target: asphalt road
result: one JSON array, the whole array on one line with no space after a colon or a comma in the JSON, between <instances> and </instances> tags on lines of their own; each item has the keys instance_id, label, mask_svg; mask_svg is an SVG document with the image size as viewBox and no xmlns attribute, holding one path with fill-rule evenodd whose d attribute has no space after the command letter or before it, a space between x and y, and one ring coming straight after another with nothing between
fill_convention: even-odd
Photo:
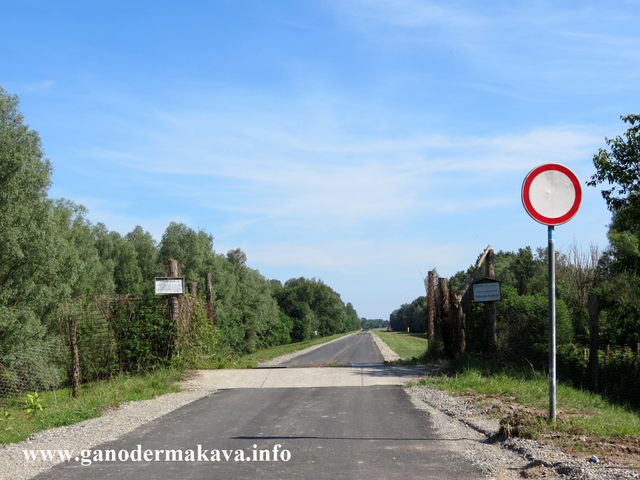
<instances>
[{"instance_id":1,"label":"asphalt road","mask_svg":"<svg viewBox=\"0 0 640 480\"><path fill-rule=\"evenodd\" d=\"M354 365L382 364L384 359L372 338L372 333L361 332L354 335L349 335L306 354L301 355L291 360L281 363L282 366L301 365L349 364Z\"/></svg>"},{"instance_id":2,"label":"asphalt road","mask_svg":"<svg viewBox=\"0 0 640 480\"><path fill-rule=\"evenodd\" d=\"M289 388L242 388L222 390L176 410L114 441L94 447L86 460L93 460L100 450L104 458L83 466L80 458L57 466L35 478L40 479L199 479L357 479L486 479L480 471L448 449L448 441L438 437L425 413L415 408L401 386L389 385ZM356 345L365 345L365 335L352 335L345 345L327 350L323 355L333 361L345 352L352 351L356 356L341 361L360 360ZM125 461L104 461L107 449L129 459ZM302 369L310 375L327 368Z\"/></svg>"}]
</instances>

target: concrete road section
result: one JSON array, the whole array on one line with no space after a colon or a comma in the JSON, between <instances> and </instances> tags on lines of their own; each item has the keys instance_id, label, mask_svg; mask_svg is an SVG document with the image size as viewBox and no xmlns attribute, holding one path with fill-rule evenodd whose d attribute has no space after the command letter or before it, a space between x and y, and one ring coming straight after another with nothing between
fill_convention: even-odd
<instances>
[{"instance_id":1,"label":"concrete road section","mask_svg":"<svg viewBox=\"0 0 640 480\"><path fill-rule=\"evenodd\" d=\"M58 465L35 478L39 480L130 479L277 479L433 479L486 479L480 471L449 449L447 440L440 438L433 429L427 416L413 407L407 394L399 386L369 386L363 387L288 388L239 389L225 390L187 405L152 422L115 441L98 446L85 455L85 463L92 463L83 467L81 458ZM108 453L128 460L104 461Z\"/></svg>"}]
</instances>

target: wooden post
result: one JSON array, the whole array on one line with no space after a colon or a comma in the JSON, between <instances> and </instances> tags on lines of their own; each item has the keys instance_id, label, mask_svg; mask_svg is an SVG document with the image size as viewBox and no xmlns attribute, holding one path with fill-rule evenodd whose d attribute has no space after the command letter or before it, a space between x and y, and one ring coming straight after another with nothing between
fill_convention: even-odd
<instances>
[{"instance_id":1,"label":"wooden post","mask_svg":"<svg viewBox=\"0 0 640 480\"><path fill-rule=\"evenodd\" d=\"M80 390L80 376L79 355L77 343L77 319L72 317L69 321L70 347L72 363L71 368L71 372L72 394L73 398L79 398Z\"/></svg>"},{"instance_id":2,"label":"wooden post","mask_svg":"<svg viewBox=\"0 0 640 480\"><path fill-rule=\"evenodd\" d=\"M212 296L212 278L211 273L206 273L206 299L207 313L212 329L214 326L214 316Z\"/></svg>"},{"instance_id":3,"label":"wooden post","mask_svg":"<svg viewBox=\"0 0 640 480\"><path fill-rule=\"evenodd\" d=\"M453 289L452 281L451 280L449 285L450 301L450 308L452 331L453 354L456 356L463 354L465 350L464 312L461 303L455 303L460 297L461 299L459 292L456 296Z\"/></svg>"},{"instance_id":4,"label":"wooden post","mask_svg":"<svg viewBox=\"0 0 640 480\"><path fill-rule=\"evenodd\" d=\"M176 329L176 334L181 331L179 323L179 301L178 299L179 295L170 295L169 303L170 301L171 318L172 322ZM169 262L169 277L175 278L179 277L179 264L177 260L171 259ZM175 346L177 350L179 346L179 335L176 335L176 339Z\"/></svg>"},{"instance_id":5,"label":"wooden post","mask_svg":"<svg viewBox=\"0 0 640 480\"><path fill-rule=\"evenodd\" d=\"M486 340L487 355L489 360L493 362L496 360L497 346L497 330L496 309L495 302L485 302L486 320L486 331L487 335ZM487 262L485 267L486 269L486 277L490 279L495 279L495 258L493 249L490 249L486 258Z\"/></svg>"},{"instance_id":6,"label":"wooden post","mask_svg":"<svg viewBox=\"0 0 640 480\"><path fill-rule=\"evenodd\" d=\"M188 286L189 294L195 297L196 295L197 297L197 282L189 282Z\"/></svg>"},{"instance_id":7,"label":"wooden post","mask_svg":"<svg viewBox=\"0 0 640 480\"><path fill-rule=\"evenodd\" d=\"M434 336L434 324L436 303L435 302L435 269L428 272L427 283L427 299L428 303L427 314L427 336L429 340L432 340Z\"/></svg>"},{"instance_id":8,"label":"wooden post","mask_svg":"<svg viewBox=\"0 0 640 480\"><path fill-rule=\"evenodd\" d=\"M447 278L439 278L438 284L440 295L440 323L441 329L440 333L444 348L445 354L449 355L453 352L451 328L450 309L450 302Z\"/></svg>"},{"instance_id":9,"label":"wooden post","mask_svg":"<svg viewBox=\"0 0 640 480\"><path fill-rule=\"evenodd\" d=\"M605 354L607 361L610 357L610 345L607 345L606 348L606 352Z\"/></svg>"},{"instance_id":10,"label":"wooden post","mask_svg":"<svg viewBox=\"0 0 640 480\"><path fill-rule=\"evenodd\" d=\"M589 326L590 330L590 343L589 366L589 389L594 392L597 392L598 376L598 353L599 333L598 310L598 297L595 295L588 295Z\"/></svg>"},{"instance_id":11,"label":"wooden post","mask_svg":"<svg viewBox=\"0 0 640 480\"><path fill-rule=\"evenodd\" d=\"M459 305L461 303L464 296L469 287L473 282L478 271L488 253L491 249L491 245L488 245L484 252L480 258L477 263L474 271L463 288L461 289L455 297L454 303Z\"/></svg>"}]
</instances>

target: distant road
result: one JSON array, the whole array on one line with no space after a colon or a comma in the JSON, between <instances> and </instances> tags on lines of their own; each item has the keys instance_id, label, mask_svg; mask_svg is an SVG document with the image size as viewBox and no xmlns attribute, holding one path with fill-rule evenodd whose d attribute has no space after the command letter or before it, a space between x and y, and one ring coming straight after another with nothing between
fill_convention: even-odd
<instances>
[{"instance_id":1,"label":"distant road","mask_svg":"<svg viewBox=\"0 0 640 480\"><path fill-rule=\"evenodd\" d=\"M330 343L309 353L298 356L291 360L281 363L280 366L301 365L352 364L350 365L369 364L383 364L384 360L370 333L364 332L360 332L353 335L349 335L336 341Z\"/></svg>"}]
</instances>

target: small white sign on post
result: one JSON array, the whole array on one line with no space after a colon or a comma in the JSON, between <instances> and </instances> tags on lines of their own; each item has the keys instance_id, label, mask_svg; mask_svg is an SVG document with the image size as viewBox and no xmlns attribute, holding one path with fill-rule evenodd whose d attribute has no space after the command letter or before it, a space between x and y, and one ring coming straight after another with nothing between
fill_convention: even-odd
<instances>
[{"instance_id":1,"label":"small white sign on post","mask_svg":"<svg viewBox=\"0 0 640 480\"><path fill-rule=\"evenodd\" d=\"M157 277L159 278L155 278L155 295L180 295L184 294L184 278Z\"/></svg>"},{"instance_id":2,"label":"small white sign on post","mask_svg":"<svg viewBox=\"0 0 640 480\"><path fill-rule=\"evenodd\" d=\"M473 286L473 298L474 302L490 302L501 301L501 282L496 280L489 279L485 279L474 283Z\"/></svg>"}]
</instances>

